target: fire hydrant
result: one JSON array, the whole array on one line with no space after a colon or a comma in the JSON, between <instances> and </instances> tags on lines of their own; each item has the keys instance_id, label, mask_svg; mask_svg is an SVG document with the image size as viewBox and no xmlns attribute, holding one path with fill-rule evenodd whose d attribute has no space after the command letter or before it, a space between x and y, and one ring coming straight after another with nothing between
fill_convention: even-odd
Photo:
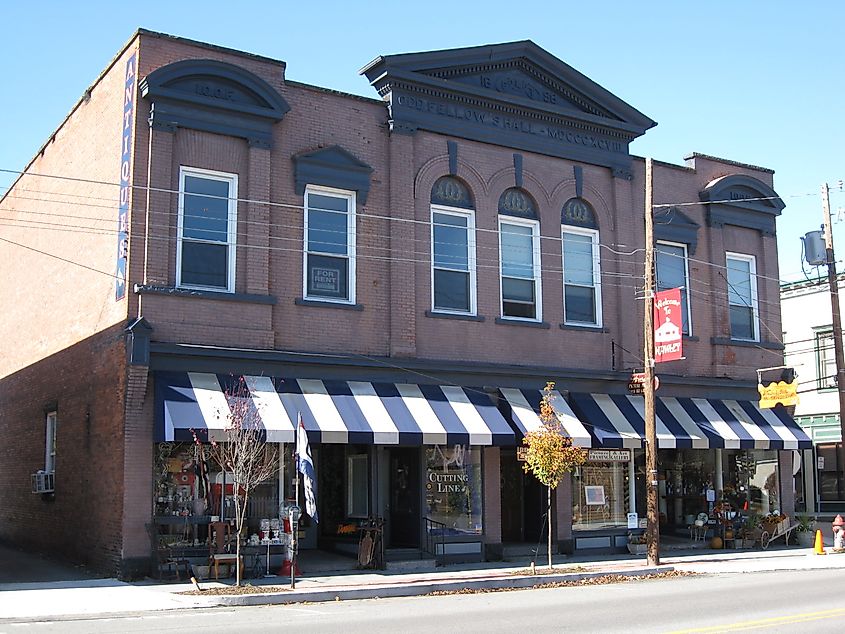
<instances>
[{"instance_id":1,"label":"fire hydrant","mask_svg":"<svg viewBox=\"0 0 845 634\"><path fill-rule=\"evenodd\" d=\"M837 515L832 524L832 529L834 540L833 548L840 550L845 548L845 521L841 515Z\"/></svg>"}]
</instances>

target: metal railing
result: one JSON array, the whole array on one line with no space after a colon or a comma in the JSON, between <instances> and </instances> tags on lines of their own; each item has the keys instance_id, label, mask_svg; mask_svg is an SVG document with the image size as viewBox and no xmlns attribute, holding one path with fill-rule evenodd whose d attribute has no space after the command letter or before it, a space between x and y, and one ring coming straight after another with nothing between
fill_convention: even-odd
<instances>
[{"instance_id":1,"label":"metal railing","mask_svg":"<svg viewBox=\"0 0 845 634\"><path fill-rule=\"evenodd\" d=\"M425 551L435 557L435 565L442 565L445 554L445 537L447 525L427 517L424 518L425 540Z\"/></svg>"}]
</instances>

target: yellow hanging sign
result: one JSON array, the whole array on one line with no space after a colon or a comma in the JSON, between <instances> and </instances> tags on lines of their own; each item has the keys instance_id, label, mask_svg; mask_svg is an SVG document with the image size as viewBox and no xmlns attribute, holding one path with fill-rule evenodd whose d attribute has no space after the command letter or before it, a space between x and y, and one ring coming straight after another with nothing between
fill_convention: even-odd
<instances>
[{"instance_id":1,"label":"yellow hanging sign","mask_svg":"<svg viewBox=\"0 0 845 634\"><path fill-rule=\"evenodd\" d=\"M783 381L773 382L766 386L758 383L758 391L760 395L759 408L773 408L776 404L780 403L786 406L798 405L799 399L797 392L798 381L794 380L793 382L787 383Z\"/></svg>"}]
</instances>

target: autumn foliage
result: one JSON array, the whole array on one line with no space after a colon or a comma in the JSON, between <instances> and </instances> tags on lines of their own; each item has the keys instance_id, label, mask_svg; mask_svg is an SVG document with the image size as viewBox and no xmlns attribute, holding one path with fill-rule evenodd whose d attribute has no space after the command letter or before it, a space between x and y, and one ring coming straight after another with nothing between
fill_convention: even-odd
<instances>
[{"instance_id":1,"label":"autumn foliage","mask_svg":"<svg viewBox=\"0 0 845 634\"><path fill-rule=\"evenodd\" d=\"M554 382L546 382L540 405L540 420L542 424L539 428L526 434L522 442L527 448L523 468L526 473L532 473L547 489L547 506L546 515L548 519L548 564L550 571L553 567L552 528L552 500L551 491L557 487L567 474L586 461L586 451L572 445L571 439L566 435L552 401Z\"/></svg>"},{"instance_id":2,"label":"autumn foliage","mask_svg":"<svg viewBox=\"0 0 845 634\"><path fill-rule=\"evenodd\" d=\"M586 461L586 450L573 446L570 438L565 434L555 409L551 401L554 382L547 382L540 405L540 419L543 425L536 430L529 432L522 440L527 450L523 467L526 473L532 473L543 485L553 489L557 487L566 475Z\"/></svg>"}]
</instances>

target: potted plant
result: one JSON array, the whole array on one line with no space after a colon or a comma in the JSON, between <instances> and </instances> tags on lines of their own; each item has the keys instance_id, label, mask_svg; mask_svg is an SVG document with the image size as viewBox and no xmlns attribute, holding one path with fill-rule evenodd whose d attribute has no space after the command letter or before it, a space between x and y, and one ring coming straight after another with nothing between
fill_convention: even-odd
<instances>
[{"instance_id":1,"label":"potted plant","mask_svg":"<svg viewBox=\"0 0 845 634\"><path fill-rule=\"evenodd\" d=\"M737 545L741 548L751 548L761 537L762 533L761 520L761 516L754 512L750 512L744 519L742 527L742 539L738 541Z\"/></svg>"},{"instance_id":2,"label":"potted plant","mask_svg":"<svg viewBox=\"0 0 845 634\"><path fill-rule=\"evenodd\" d=\"M629 532L627 546L630 554L635 555L644 555L647 551L647 542L645 533L639 533Z\"/></svg>"},{"instance_id":3,"label":"potted plant","mask_svg":"<svg viewBox=\"0 0 845 634\"><path fill-rule=\"evenodd\" d=\"M796 515L797 525L795 529L798 545L802 547L813 547L815 534L815 518L807 513L800 513Z\"/></svg>"}]
</instances>

